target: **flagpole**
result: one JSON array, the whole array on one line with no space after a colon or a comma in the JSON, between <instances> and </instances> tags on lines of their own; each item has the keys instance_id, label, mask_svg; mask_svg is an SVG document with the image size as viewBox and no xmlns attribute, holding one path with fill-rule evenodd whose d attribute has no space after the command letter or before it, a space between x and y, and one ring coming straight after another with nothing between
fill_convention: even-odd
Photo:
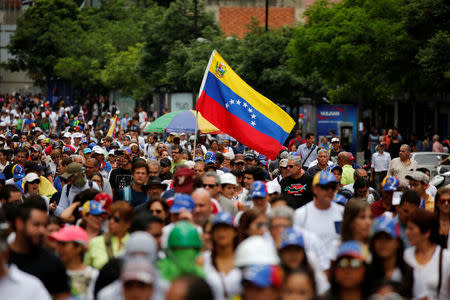
<instances>
[{"instance_id":1,"label":"flagpole","mask_svg":"<svg viewBox=\"0 0 450 300\"><path fill-rule=\"evenodd\" d=\"M198 96L199 98L202 94L202 92L204 88L208 74L213 58L217 51L214 48L211 55L203 77L201 85ZM195 130L194 150L194 151L193 155L195 160L197 141L198 121L198 111L196 107L195 108L196 114L195 119L196 117Z\"/></svg>"}]
</instances>

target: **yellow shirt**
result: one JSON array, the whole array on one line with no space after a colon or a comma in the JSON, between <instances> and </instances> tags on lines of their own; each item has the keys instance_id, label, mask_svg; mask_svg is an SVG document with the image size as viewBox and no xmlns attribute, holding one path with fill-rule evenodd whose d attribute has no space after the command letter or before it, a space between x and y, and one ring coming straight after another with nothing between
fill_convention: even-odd
<instances>
[{"instance_id":1,"label":"yellow shirt","mask_svg":"<svg viewBox=\"0 0 450 300\"><path fill-rule=\"evenodd\" d=\"M108 255L106 248L104 237L103 235L94 238L90 240L89 244L89 248L84 257L84 264L91 266L97 269L101 269L109 260ZM119 246L119 240L117 236L111 236L111 245L113 256L117 257L118 253L124 249L129 237L128 232L122 239L120 247Z\"/></svg>"},{"instance_id":2,"label":"yellow shirt","mask_svg":"<svg viewBox=\"0 0 450 300\"><path fill-rule=\"evenodd\" d=\"M354 173L355 171L351 165L345 165L342 167L343 171L342 173L341 184L344 185L350 184L354 183Z\"/></svg>"},{"instance_id":3,"label":"yellow shirt","mask_svg":"<svg viewBox=\"0 0 450 300\"><path fill-rule=\"evenodd\" d=\"M57 192L57 191L52 184L46 177L42 176L40 176L39 193L41 195L51 198L53 194ZM22 189L24 189L25 185L25 180L23 180L22 183Z\"/></svg>"},{"instance_id":4,"label":"yellow shirt","mask_svg":"<svg viewBox=\"0 0 450 300\"><path fill-rule=\"evenodd\" d=\"M429 194L427 199L425 199L425 209L428 211L434 212L435 210L435 204L434 197L433 197L430 195Z\"/></svg>"}]
</instances>

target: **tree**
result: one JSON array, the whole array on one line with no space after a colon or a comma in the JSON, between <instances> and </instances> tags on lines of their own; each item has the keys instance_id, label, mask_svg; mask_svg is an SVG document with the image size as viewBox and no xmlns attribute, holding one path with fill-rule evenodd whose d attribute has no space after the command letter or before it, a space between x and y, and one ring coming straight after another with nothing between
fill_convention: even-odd
<instances>
[{"instance_id":1,"label":"tree","mask_svg":"<svg viewBox=\"0 0 450 300\"><path fill-rule=\"evenodd\" d=\"M403 25L401 18L403 5L403 0L345 0L334 5L327 0L321 0L315 2L306 12L308 20L305 26L296 28L289 50L292 65L297 73L304 74L317 71L324 80L329 88L328 93L332 101L346 101L350 100L369 101L386 101L394 95L403 94L414 89L418 65L412 62L416 53L417 43L408 33Z\"/></svg>"},{"instance_id":2,"label":"tree","mask_svg":"<svg viewBox=\"0 0 450 300\"><path fill-rule=\"evenodd\" d=\"M41 85L45 84L52 78L56 77L54 70L55 63L61 58L66 57L70 51L74 37L80 33L81 29L78 24L80 16L80 12L74 1L70 0L35 0L33 6L27 9L23 16L18 20L17 29L8 46L8 50L14 57L7 62L6 67L12 71L26 71L34 80L36 84Z\"/></svg>"}]
</instances>

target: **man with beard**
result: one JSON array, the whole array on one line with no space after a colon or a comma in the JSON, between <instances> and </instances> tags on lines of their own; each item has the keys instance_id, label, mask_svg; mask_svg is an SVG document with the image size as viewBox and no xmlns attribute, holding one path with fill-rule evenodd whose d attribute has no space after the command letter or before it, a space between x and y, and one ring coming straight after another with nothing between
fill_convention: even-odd
<instances>
[{"instance_id":1,"label":"man with beard","mask_svg":"<svg viewBox=\"0 0 450 300\"><path fill-rule=\"evenodd\" d=\"M21 270L35 276L40 279L51 295L56 299L65 299L70 296L70 291L69 280L66 273L66 270L60 259L53 254L42 247L45 235L47 222L47 207L45 201L39 196L31 196L22 203L19 208L13 224L16 234L14 242L10 244L10 250L9 263L14 264Z\"/></svg>"}]
</instances>

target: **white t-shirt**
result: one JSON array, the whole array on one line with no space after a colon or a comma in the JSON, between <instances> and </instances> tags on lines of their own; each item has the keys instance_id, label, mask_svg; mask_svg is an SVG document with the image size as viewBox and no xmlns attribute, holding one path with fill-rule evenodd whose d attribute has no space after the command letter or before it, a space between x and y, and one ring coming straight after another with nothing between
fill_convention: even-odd
<instances>
[{"instance_id":1,"label":"white t-shirt","mask_svg":"<svg viewBox=\"0 0 450 300\"><path fill-rule=\"evenodd\" d=\"M211 256L211 252L207 251L202 254L204 261L203 269L204 269L206 276L206 280L209 285L213 291L215 300L222 300L230 298L230 296L242 294L241 293L242 288L241 285L242 274L240 269L236 267L227 273L220 272L213 266ZM226 292L225 295L224 288Z\"/></svg>"},{"instance_id":2,"label":"white t-shirt","mask_svg":"<svg viewBox=\"0 0 450 300\"><path fill-rule=\"evenodd\" d=\"M422 299L428 296L424 281L420 275L416 270L413 271L414 278L412 294L413 295L413 299ZM397 282L402 282L402 274L399 268L396 268L392 274L390 280Z\"/></svg>"},{"instance_id":3,"label":"white t-shirt","mask_svg":"<svg viewBox=\"0 0 450 300\"><path fill-rule=\"evenodd\" d=\"M437 292L439 273L439 265L440 251L441 247L437 246L432 257L426 265L420 265L417 261L415 257L415 247L411 247L405 250L404 254L404 258L407 263L417 271L419 277L421 277L425 286L427 293L428 299L432 300L436 299L444 299L448 300L450 297L449 290L450 268L450 254L449 250L445 249L442 254L442 280L440 293L439 298L437 296Z\"/></svg>"},{"instance_id":4,"label":"white t-shirt","mask_svg":"<svg viewBox=\"0 0 450 300\"><path fill-rule=\"evenodd\" d=\"M426 194L431 195L429 196L435 197L437 192L437 188L434 185L430 184L429 183L429 187L426 190Z\"/></svg>"},{"instance_id":5,"label":"white t-shirt","mask_svg":"<svg viewBox=\"0 0 450 300\"><path fill-rule=\"evenodd\" d=\"M330 249L334 240L340 238L340 231L342 223L344 207L332 202L330 208L323 210L318 209L312 201L296 210L295 212L293 221L294 227L302 229L303 228L316 234L323 243L326 249Z\"/></svg>"}]
</instances>

